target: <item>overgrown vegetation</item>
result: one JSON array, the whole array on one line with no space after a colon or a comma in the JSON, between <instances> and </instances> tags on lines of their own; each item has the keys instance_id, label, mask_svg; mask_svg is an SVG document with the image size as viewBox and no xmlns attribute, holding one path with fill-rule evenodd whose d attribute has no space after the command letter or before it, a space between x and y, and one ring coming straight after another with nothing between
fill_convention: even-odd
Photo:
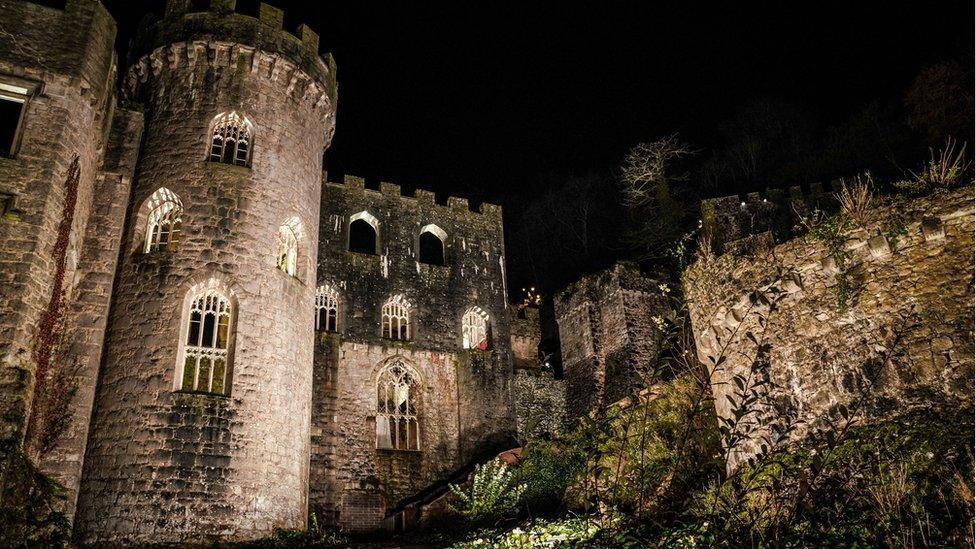
<instances>
[{"instance_id":1,"label":"overgrown vegetation","mask_svg":"<svg viewBox=\"0 0 976 549\"><path fill-rule=\"evenodd\" d=\"M307 530L295 530L276 529L270 538L251 544L246 544L244 547L267 548L332 547L348 547L350 539L334 528L320 524L317 515L313 512L309 517L309 526Z\"/></svg>"},{"instance_id":2,"label":"overgrown vegetation","mask_svg":"<svg viewBox=\"0 0 976 549\"><path fill-rule=\"evenodd\" d=\"M480 524L492 523L515 514L520 499L525 489L525 484L517 484L514 473L500 461L496 459L483 464L476 465L469 488L465 489L461 486L453 484L448 486L454 499L449 505L450 509L471 523Z\"/></svg>"},{"instance_id":3,"label":"overgrown vegetation","mask_svg":"<svg viewBox=\"0 0 976 549\"><path fill-rule=\"evenodd\" d=\"M849 263L852 256L851 252L844 247L846 243L853 225L851 218L844 210L831 216L820 210L815 210L810 214L802 218L801 223L806 232L808 238L823 245L827 252L829 258L833 260L834 266L837 271L834 275L835 281L835 293L838 312L845 313L848 309L855 289L849 273Z\"/></svg>"},{"instance_id":4,"label":"overgrown vegetation","mask_svg":"<svg viewBox=\"0 0 976 549\"><path fill-rule=\"evenodd\" d=\"M912 195L921 195L936 191L943 191L959 182L972 164L966 160L966 142L957 148L957 143L950 137L943 148L937 153L930 148L930 158L923 168L917 172L909 170L911 177L894 183L895 187Z\"/></svg>"}]
</instances>

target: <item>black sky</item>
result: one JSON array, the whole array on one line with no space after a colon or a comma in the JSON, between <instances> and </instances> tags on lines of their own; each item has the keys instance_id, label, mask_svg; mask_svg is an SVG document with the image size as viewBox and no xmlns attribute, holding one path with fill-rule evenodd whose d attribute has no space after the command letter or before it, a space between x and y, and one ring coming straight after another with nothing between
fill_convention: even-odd
<instances>
[{"instance_id":1,"label":"black sky","mask_svg":"<svg viewBox=\"0 0 976 549\"><path fill-rule=\"evenodd\" d=\"M698 147L707 147L717 124L750 98L764 96L800 103L825 120L841 120L866 100L900 94L922 66L973 51L973 3L964 1L905 5L889 2L703 4L650 2L540 3L532 6L505 3L349 2L270 1L286 11L286 27L306 22L321 34L322 51L332 51L339 66L339 108L336 138L326 158L330 172L347 173L507 204L537 190L540 174L609 171L633 142L676 132ZM106 1L120 22L122 42L145 11L160 11L161 2Z\"/></svg>"}]
</instances>

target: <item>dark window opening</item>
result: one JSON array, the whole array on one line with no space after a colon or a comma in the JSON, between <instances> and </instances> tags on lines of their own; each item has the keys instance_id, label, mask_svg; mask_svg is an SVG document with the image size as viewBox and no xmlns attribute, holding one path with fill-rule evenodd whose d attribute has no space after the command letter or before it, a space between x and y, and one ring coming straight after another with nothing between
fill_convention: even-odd
<instances>
[{"instance_id":1,"label":"dark window opening","mask_svg":"<svg viewBox=\"0 0 976 549\"><path fill-rule=\"evenodd\" d=\"M419 244L419 260L423 263L435 265L444 265L444 246L442 241L435 235L429 232L425 232L420 235Z\"/></svg>"},{"instance_id":2,"label":"dark window opening","mask_svg":"<svg viewBox=\"0 0 976 549\"><path fill-rule=\"evenodd\" d=\"M208 11L211 5L211 0L191 0L188 8L188 12L201 12Z\"/></svg>"},{"instance_id":3,"label":"dark window opening","mask_svg":"<svg viewBox=\"0 0 976 549\"><path fill-rule=\"evenodd\" d=\"M350 224L349 233L349 251L354 252L368 254L377 254L376 245L377 238L375 229L367 221L360 219L356 219Z\"/></svg>"},{"instance_id":4,"label":"dark window opening","mask_svg":"<svg viewBox=\"0 0 976 549\"><path fill-rule=\"evenodd\" d=\"M14 146L21 119L23 104L22 102L0 97L0 155L7 156L11 156L14 151Z\"/></svg>"},{"instance_id":5,"label":"dark window opening","mask_svg":"<svg viewBox=\"0 0 976 549\"><path fill-rule=\"evenodd\" d=\"M337 312L335 309L319 308L317 312L316 325L316 331L337 332Z\"/></svg>"}]
</instances>

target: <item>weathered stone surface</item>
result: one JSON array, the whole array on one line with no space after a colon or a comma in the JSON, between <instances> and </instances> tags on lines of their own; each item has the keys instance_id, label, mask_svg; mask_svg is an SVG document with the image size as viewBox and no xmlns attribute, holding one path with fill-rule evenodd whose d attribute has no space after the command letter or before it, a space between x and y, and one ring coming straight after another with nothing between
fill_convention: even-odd
<instances>
[{"instance_id":1,"label":"weathered stone surface","mask_svg":"<svg viewBox=\"0 0 976 549\"><path fill-rule=\"evenodd\" d=\"M512 306L510 318L513 363L515 367L515 384L514 395L519 441L525 441L532 437L543 437L555 435L562 429L565 421L565 380L555 378L550 364L541 362L539 351L541 332L538 308L525 306Z\"/></svg>"},{"instance_id":2,"label":"weathered stone surface","mask_svg":"<svg viewBox=\"0 0 976 549\"><path fill-rule=\"evenodd\" d=\"M66 407L70 425L52 447L34 456L41 468L68 488L64 511L74 518L76 541L91 545L236 541L266 536L275 528L303 528L308 509L356 531L378 528L393 508L485 452L511 445L517 430L501 209L486 203L473 213L464 198L450 198L442 206L425 190L404 198L395 184L381 183L379 192L365 189L361 179L323 186L322 154L335 131L336 69L330 56L318 56L318 35L302 24L294 34L282 30L283 12L261 3L257 18L235 13L235 0L215 0L202 10L187 0L167 0L165 16L142 29L121 83L124 107L116 105L115 23L98 0L67 0L64 10L22 1L0 0L0 50L0 80L36 90L27 102L20 148L12 158L0 158L0 361L0 436L5 445L24 441L37 395L48 396L43 380L62 379L78 389ZM180 332L190 295L202 288L220 288L232 301L229 390L226 395L184 393L176 376ZM389 359L401 359L420 377L420 451L376 450L376 375ZM228 111L237 111L254 125L248 167L208 162L211 120ZM164 186L183 202L178 247L144 254L148 197ZM380 337L380 306L393 294L403 294L413 306L411 342L391 342ZM349 215L366 209L380 220L379 253L374 256L346 252ZM314 293L320 283L338 288L341 302L338 334L313 332ZM485 350L462 349L461 317L472 306L488 314L490 346ZM278 227L297 218L298 259L294 277L277 269ZM419 229L431 223L444 233L445 265L425 265L418 262ZM54 341L51 361L64 371L36 373L37 339ZM64 182L75 157L81 170L76 191ZM538 345L538 319L532 336L516 340L521 352ZM43 319L56 330L37 335Z\"/></svg>"},{"instance_id":3,"label":"weathered stone surface","mask_svg":"<svg viewBox=\"0 0 976 549\"><path fill-rule=\"evenodd\" d=\"M343 184L325 183L322 194L317 283L329 285L339 291L339 334L320 334L316 347L310 494L312 510L321 518L355 531L375 529L398 504L455 470L488 448L508 446L516 430L508 314L504 272L504 253L501 208L485 203L479 212L470 211L465 200L449 198L447 207L436 203L432 194L420 191L413 197L401 196L399 186L382 182L379 192L367 189L360 178L347 177ZM420 451L376 450L376 379L382 365L398 356L418 373L425 387L420 399ZM411 341L388 341L381 336L381 310L385 301L400 293L411 303ZM378 220L378 255L348 252L350 216L365 211ZM470 307L478 307L488 314L491 347L484 351L462 349L461 318ZM417 255L420 230L432 223L445 233L443 266L421 263Z\"/></svg>"},{"instance_id":4,"label":"weathered stone surface","mask_svg":"<svg viewBox=\"0 0 976 549\"><path fill-rule=\"evenodd\" d=\"M698 356L711 371L718 416L729 419L741 398L734 375L748 386L768 374L770 382L756 384L761 397L758 403L747 407L749 421L761 426L752 438L733 454L730 469L766 447L801 439L824 426L829 417L838 422L838 405L858 410L868 418L884 416L888 412L943 399L973 400L973 351L973 189L968 187L912 201L901 214L907 222L907 234L897 237L897 247L879 232L893 210L888 206L873 211L861 238L848 243L851 255L845 274L851 285L848 309L838 307L838 268L822 245L800 237L751 256L736 257L730 254L698 261L684 273L684 288L695 329ZM751 336L770 345L769 367L755 372L749 367L758 349ZM753 296L750 308L731 319L728 311L745 296ZM796 429L786 438L776 437L771 426L792 423ZM939 226L945 237L933 238ZM773 311L764 302L776 303ZM715 366L721 354L725 362Z\"/></svg>"},{"instance_id":5,"label":"weathered stone surface","mask_svg":"<svg viewBox=\"0 0 976 549\"><path fill-rule=\"evenodd\" d=\"M146 131L136 168L123 239L104 356L75 523L78 540L85 543L147 543L250 539L268 535L273 529L305 526L309 472L314 298L322 153L330 136L335 104L324 94L311 92L330 83L302 71L303 59L214 39L206 30L224 19L211 13L202 22L193 17L167 20L173 41L157 47L132 66L125 81L127 97L145 108ZM216 285L230 296L234 311L228 396L181 393L176 375L180 331L189 294L206 285ZM250 168L207 162L210 123L218 113L237 110L255 125ZM177 194L184 205L179 249L142 254L146 219L145 200L162 186ZM278 227L292 216L300 220L297 273L291 277L276 267Z\"/></svg>"},{"instance_id":6,"label":"weathered stone surface","mask_svg":"<svg viewBox=\"0 0 976 549\"><path fill-rule=\"evenodd\" d=\"M660 333L652 317L667 315L668 308L658 280L644 276L633 266L621 263L605 271L585 277L556 296L555 308L559 331L564 376L566 385L566 411L569 417L575 417L602 406L608 405L632 394L648 385L656 359L660 351Z\"/></svg>"},{"instance_id":7,"label":"weathered stone surface","mask_svg":"<svg viewBox=\"0 0 976 549\"><path fill-rule=\"evenodd\" d=\"M124 166L108 174L104 149L112 123L115 101L114 22L100 2L89 0L68 0L63 10L24 1L2 0L0 8L0 79L6 84L33 89L25 101L18 148L11 157L0 157L0 196L5 197L5 210L0 221L0 441L4 450L26 441L27 449L43 470L65 484L68 498L66 512L71 516L80 474L80 466L103 333L114 268L121 217L104 198L118 198L123 210L132 171ZM46 424L37 421L38 396L51 396L52 385L73 380L79 384L78 395L70 402L55 402L58 409L68 406L72 416L83 419L81 425L73 425L59 446L42 454L36 443L45 434ZM121 112L116 118L129 139L139 140L142 119ZM75 193L69 189L66 177L75 157L80 170ZM58 245L59 226L67 230L65 246ZM51 353L40 351L43 339L50 344ZM44 372L37 371L39 361L48 364ZM32 417L33 433L27 432Z\"/></svg>"}]
</instances>

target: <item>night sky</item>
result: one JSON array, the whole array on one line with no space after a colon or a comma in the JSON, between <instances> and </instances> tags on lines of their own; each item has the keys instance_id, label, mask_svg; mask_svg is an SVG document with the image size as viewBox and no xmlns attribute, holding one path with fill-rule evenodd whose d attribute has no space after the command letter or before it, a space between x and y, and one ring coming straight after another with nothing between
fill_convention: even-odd
<instances>
[{"instance_id":1,"label":"night sky","mask_svg":"<svg viewBox=\"0 0 976 549\"><path fill-rule=\"evenodd\" d=\"M759 96L800 104L826 125L842 120L868 100L900 97L921 67L946 59L973 60L973 2L961 1L904 6L893 2L724 3L723 7L685 2L669 7L660 2L605 2L576 8L570 3L519 4L458 2L439 6L429 2L307 2L280 0L268 2L286 10L286 28L305 22L321 34L322 51L332 51L338 65L339 95L337 133L325 160L332 175L347 173L401 184L408 192L415 187L502 204L512 212L564 175L610 172L633 143L675 133L702 150L712 147L717 125L743 104ZM161 11L162 2L105 1L120 22L122 43L145 11Z\"/></svg>"}]
</instances>

